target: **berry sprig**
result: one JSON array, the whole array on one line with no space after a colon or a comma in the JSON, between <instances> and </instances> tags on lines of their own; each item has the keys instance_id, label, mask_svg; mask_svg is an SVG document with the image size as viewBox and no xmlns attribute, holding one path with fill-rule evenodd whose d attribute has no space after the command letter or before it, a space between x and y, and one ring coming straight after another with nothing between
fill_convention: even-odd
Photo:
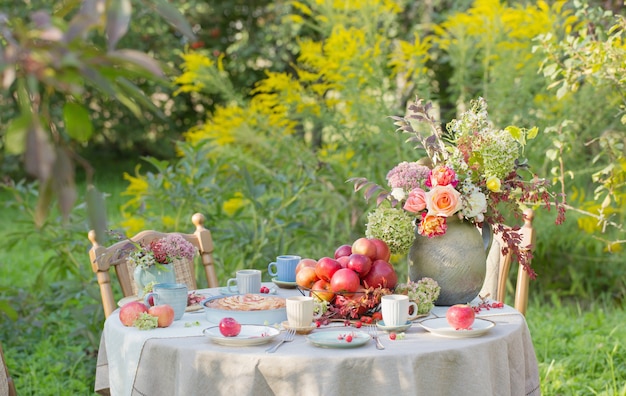
<instances>
[{"instance_id":1,"label":"berry sprig","mask_svg":"<svg viewBox=\"0 0 626 396\"><path fill-rule=\"evenodd\" d=\"M479 296L480 300L481 300L479 304L472 307L475 313L479 313L482 309L486 310L502 308L504 307L504 303L497 301L492 302L488 302L487 298L488 298L490 294L487 294L485 297Z\"/></svg>"}]
</instances>

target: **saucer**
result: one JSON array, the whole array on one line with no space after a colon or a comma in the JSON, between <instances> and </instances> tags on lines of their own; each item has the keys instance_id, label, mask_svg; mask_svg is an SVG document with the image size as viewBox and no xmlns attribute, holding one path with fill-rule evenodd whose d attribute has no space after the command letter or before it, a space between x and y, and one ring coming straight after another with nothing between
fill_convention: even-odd
<instances>
[{"instance_id":1,"label":"saucer","mask_svg":"<svg viewBox=\"0 0 626 396\"><path fill-rule=\"evenodd\" d=\"M281 288L290 289L296 288L297 284L298 283L294 282L281 281L276 278L272 278L272 282L277 286Z\"/></svg>"},{"instance_id":2,"label":"saucer","mask_svg":"<svg viewBox=\"0 0 626 396\"><path fill-rule=\"evenodd\" d=\"M407 321L404 325L394 326L386 326L383 320L379 320L377 323L377 327L382 330L388 332L404 332L408 330L412 325L413 324L411 321Z\"/></svg>"},{"instance_id":3,"label":"saucer","mask_svg":"<svg viewBox=\"0 0 626 396\"><path fill-rule=\"evenodd\" d=\"M314 323L310 323L312 324L309 327L305 327L295 328L296 333L299 334L305 335L311 333L318 326ZM287 330L292 328L289 325L288 321L283 321L282 324L281 324L283 328L287 329Z\"/></svg>"}]
</instances>

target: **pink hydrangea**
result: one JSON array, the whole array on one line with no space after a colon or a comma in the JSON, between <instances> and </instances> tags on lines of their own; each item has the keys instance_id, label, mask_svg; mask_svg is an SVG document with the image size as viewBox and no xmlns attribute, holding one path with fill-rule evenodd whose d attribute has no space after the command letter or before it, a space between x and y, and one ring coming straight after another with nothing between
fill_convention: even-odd
<instances>
[{"instance_id":1,"label":"pink hydrangea","mask_svg":"<svg viewBox=\"0 0 626 396\"><path fill-rule=\"evenodd\" d=\"M403 161L389 171L386 177L388 184L392 189L397 188L401 188L406 191L410 191L418 187L422 187L430 172L430 170L427 166L421 165L416 162L409 162Z\"/></svg>"}]
</instances>

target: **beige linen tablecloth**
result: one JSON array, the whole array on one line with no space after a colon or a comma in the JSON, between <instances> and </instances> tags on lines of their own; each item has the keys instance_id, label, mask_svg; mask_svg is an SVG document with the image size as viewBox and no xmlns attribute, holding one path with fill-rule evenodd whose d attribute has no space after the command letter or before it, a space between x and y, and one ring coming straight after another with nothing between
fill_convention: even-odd
<instances>
[{"instance_id":1,"label":"beige linen tablecloth","mask_svg":"<svg viewBox=\"0 0 626 396\"><path fill-rule=\"evenodd\" d=\"M202 329L215 324L202 321L199 327L184 327L184 323L204 319L203 314L186 314L177 324L184 333L177 333L175 338L162 337L165 333L141 341L141 348L129 345L138 341L131 329L120 327L119 320L112 316L107 321L103 337L118 333L127 334L113 343L105 339L106 351L100 351L96 390L104 392L111 382L111 395L229 395L280 395L461 395L536 395L540 393L537 363L529 331L523 316L508 306L507 311L496 312L486 318L497 323L487 334L476 338L442 338L429 333L415 323L402 339L392 341L381 331L385 350L376 350L373 343L350 349L329 349L316 347L307 342L305 336L297 336L295 341L285 344L275 354L266 354L265 350L269 345L246 347L229 347L217 345L200 335ZM445 311L440 309L434 314L445 315Z\"/></svg>"}]
</instances>

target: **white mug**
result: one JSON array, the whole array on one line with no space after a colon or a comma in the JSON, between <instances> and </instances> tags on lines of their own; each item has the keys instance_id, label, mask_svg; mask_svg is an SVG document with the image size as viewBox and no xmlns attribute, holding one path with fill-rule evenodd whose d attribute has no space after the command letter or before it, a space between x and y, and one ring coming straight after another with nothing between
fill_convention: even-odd
<instances>
[{"instance_id":1,"label":"white mug","mask_svg":"<svg viewBox=\"0 0 626 396\"><path fill-rule=\"evenodd\" d=\"M398 326L405 325L408 320L412 320L417 317L418 307L416 303L412 301L410 301L407 295L395 294L390 295L381 296L381 302L382 318L386 326ZM409 310L412 305L413 309L413 314L409 315Z\"/></svg>"},{"instance_id":2,"label":"white mug","mask_svg":"<svg viewBox=\"0 0 626 396\"><path fill-rule=\"evenodd\" d=\"M307 296L294 296L286 298L286 311L289 327L298 329L310 327L314 318L319 318L322 314L314 315L314 301L313 297Z\"/></svg>"},{"instance_id":3,"label":"white mug","mask_svg":"<svg viewBox=\"0 0 626 396\"><path fill-rule=\"evenodd\" d=\"M236 278L232 278L228 279L227 284L227 290L231 293L247 294L250 293L260 293L261 285L261 271L253 269L244 269L236 272ZM236 284L238 290L233 289Z\"/></svg>"}]
</instances>

